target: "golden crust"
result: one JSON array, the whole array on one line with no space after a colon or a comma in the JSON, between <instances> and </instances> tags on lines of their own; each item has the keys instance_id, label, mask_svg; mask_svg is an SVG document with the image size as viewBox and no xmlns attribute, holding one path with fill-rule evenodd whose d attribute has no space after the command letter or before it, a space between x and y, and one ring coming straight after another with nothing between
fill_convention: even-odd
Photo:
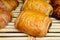
<instances>
[{"instance_id":1,"label":"golden crust","mask_svg":"<svg viewBox=\"0 0 60 40\"><path fill-rule=\"evenodd\" d=\"M21 9L22 11L28 9L29 11L29 9L37 11L43 12L47 15L49 15L47 16L51 15L51 13L53 10L52 6L49 4L41 0L26 0L23 5Z\"/></svg>"},{"instance_id":2,"label":"golden crust","mask_svg":"<svg viewBox=\"0 0 60 40\"><path fill-rule=\"evenodd\" d=\"M50 3L50 0L43 0L44 1L48 3ZM22 0L24 4L24 2L27 0ZM42 0L41 0L41 1L42 1Z\"/></svg>"},{"instance_id":3,"label":"golden crust","mask_svg":"<svg viewBox=\"0 0 60 40\"><path fill-rule=\"evenodd\" d=\"M18 17L15 22L15 27L19 30L29 35L37 37L44 37L46 34L48 30L49 26L51 22L51 20L48 16L43 13L35 11L29 10L25 10L23 11L22 11L20 15Z\"/></svg>"},{"instance_id":4,"label":"golden crust","mask_svg":"<svg viewBox=\"0 0 60 40\"><path fill-rule=\"evenodd\" d=\"M51 2L52 6L56 6L60 5L60 0L51 0Z\"/></svg>"}]
</instances>

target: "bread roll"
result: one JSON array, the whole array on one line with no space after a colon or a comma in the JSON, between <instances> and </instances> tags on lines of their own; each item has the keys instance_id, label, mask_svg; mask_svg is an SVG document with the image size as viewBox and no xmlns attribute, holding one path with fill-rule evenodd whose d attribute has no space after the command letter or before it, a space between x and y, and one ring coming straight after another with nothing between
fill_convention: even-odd
<instances>
[{"instance_id":1,"label":"bread roll","mask_svg":"<svg viewBox=\"0 0 60 40\"><path fill-rule=\"evenodd\" d=\"M6 23L7 25L10 20L11 22L12 17L11 13L8 11L0 8L0 29L5 27Z\"/></svg>"},{"instance_id":2,"label":"bread roll","mask_svg":"<svg viewBox=\"0 0 60 40\"><path fill-rule=\"evenodd\" d=\"M10 11L14 10L18 5L18 1L16 0L0 0L0 8L3 8Z\"/></svg>"},{"instance_id":3,"label":"bread roll","mask_svg":"<svg viewBox=\"0 0 60 40\"><path fill-rule=\"evenodd\" d=\"M29 0L25 1L25 2L22 7L21 9L22 11L28 9L29 11L29 9L37 11L44 12L47 16L48 14L48 16L52 14L53 9L51 5L41 0Z\"/></svg>"},{"instance_id":4,"label":"bread roll","mask_svg":"<svg viewBox=\"0 0 60 40\"><path fill-rule=\"evenodd\" d=\"M21 13L17 18L15 22L15 26L17 30L18 29L20 31L32 36L37 37L42 37L46 36L46 34L50 26L49 25L51 24L51 20L48 16L43 13L35 11L29 10L25 10L21 12Z\"/></svg>"}]
</instances>

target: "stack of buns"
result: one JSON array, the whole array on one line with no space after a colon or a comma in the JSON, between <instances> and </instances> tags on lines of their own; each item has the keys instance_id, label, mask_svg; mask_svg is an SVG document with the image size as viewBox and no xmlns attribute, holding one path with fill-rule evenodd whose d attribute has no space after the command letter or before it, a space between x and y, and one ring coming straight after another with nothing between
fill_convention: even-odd
<instances>
[{"instance_id":1,"label":"stack of buns","mask_svg":"<svg viewBox=\"0 0 60 40\"><path fill-rule=\"evenodd\" d=\"M50 15L52 15L53 8L52 7L50 4L43 0L24 0L23 6L21 8L21 12L17 18L15 22L15 26L17 30L18 29L20 31L32 36L37 37L42 37L46 36L47 33L50 27L52 22L49 16Z\"/></svg>"}]
</instances>

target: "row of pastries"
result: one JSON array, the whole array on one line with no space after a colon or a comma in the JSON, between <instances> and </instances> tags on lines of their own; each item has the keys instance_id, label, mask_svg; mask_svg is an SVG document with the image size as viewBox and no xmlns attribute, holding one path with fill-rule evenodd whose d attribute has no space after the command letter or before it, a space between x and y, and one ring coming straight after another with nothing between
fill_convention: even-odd
<instances>
[{"instance_id":1,"label":"row of pastries","mask_svg":"<svg viewBox=\"0 0 60 40\"><path fill-rule=\"evenodd\" d=\"M17 18L16 19L14 23L16 25L14 25L16 29L20 31L21 32L25 32L23 33L27 34L31 36L38 37L42 37L46 36L46 35L49 30L51 26L52 22L51 17L50 19L51 16L57 18L55 19L60 19L60 0L22 0L23 2L23 4L20 11L21 11ZM5 27L12 19L12 11L16 9L17 8L19 4L18 0L0 0L0 29Z\"/></svg>"}]
</instances>

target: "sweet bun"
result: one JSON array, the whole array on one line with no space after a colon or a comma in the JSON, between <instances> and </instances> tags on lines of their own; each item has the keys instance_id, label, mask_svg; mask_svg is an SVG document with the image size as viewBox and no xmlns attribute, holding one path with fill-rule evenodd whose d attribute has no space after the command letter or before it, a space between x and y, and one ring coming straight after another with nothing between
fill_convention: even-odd
<instances>
[{"instance_id":1,"label":"sweet bun","mask_svg":"<svg viewBox=\"0 0 60 40\"><path fill-rule=\"evenodd\" d=\"M47 34L49 27L50 29L50 24L52 23L50 18L46 15L43 13L31 10L24 10L24 12L23 10L17 18L15 22L15 26L17 30L18 29L20 31L32 36L37 37L42 37L46 36L46 32Z\"/></svg>"},{"instance_id":2,"label":"sweet bun","mask_svg":"<svg viewBox=\"0 0 60 40\"><path fill-rule=\"evenodd\" d=\"M23 5L21 9L21 11L28 9L29 10L33 10L43 12L47 15L50 16L48 15L52 15L53 9L51 5L46 2L45 2L41 0L26 0Z\"/></svg>"}]
</instances>

